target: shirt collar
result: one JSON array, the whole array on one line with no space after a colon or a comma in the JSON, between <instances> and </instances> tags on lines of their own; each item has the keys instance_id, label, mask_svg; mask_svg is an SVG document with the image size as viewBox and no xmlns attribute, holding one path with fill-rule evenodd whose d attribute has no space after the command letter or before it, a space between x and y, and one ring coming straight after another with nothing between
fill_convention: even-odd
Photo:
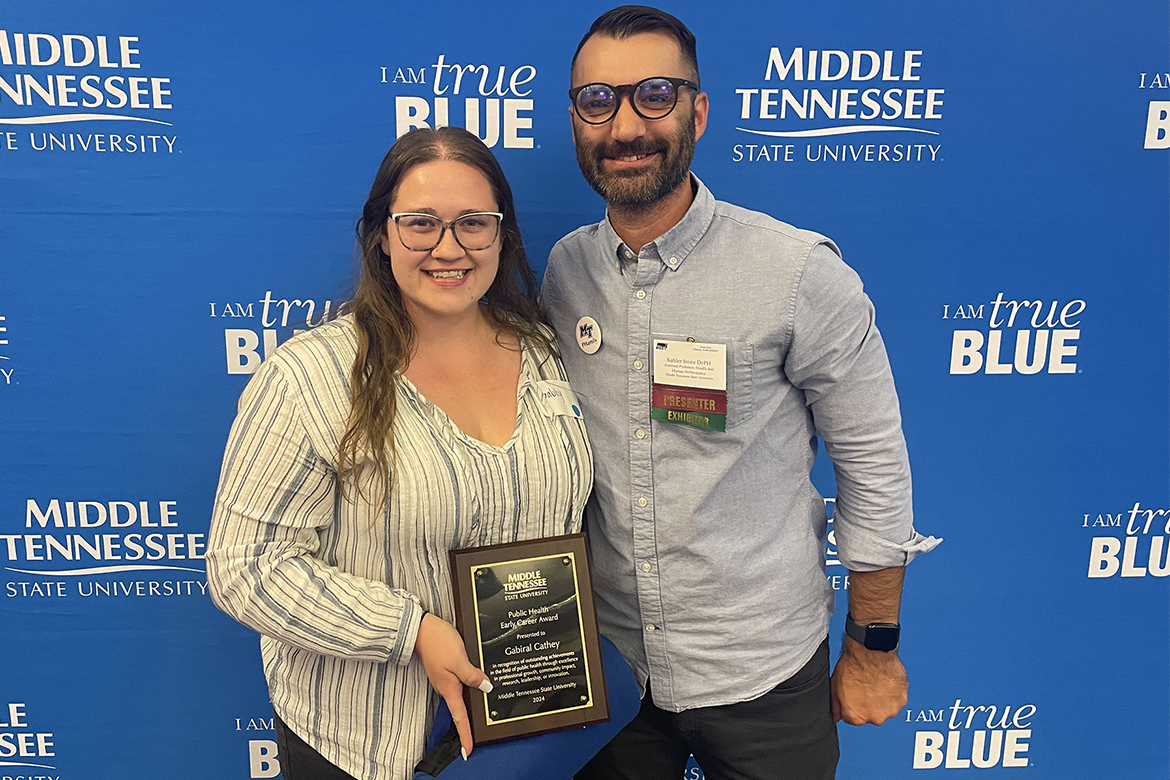
<instances>
[{"instance_id":1,"label":"shirt collar","mask_svg":"<svg viewBox=\"0 0 1170 780\"><path fill-rule=\"evenodd\" d=\"M662 263L671 270L678 270L710 226L715 212L715 197L692 171L690 175L696 189L693 201L683 218L664 234L648 244L647 248L653 244ZM602 223L603 244L608 250L608 256L616 262L619 271L633 264L639 258L624 243L613 228L607 213Z\"/></svg>"}]
</instances>

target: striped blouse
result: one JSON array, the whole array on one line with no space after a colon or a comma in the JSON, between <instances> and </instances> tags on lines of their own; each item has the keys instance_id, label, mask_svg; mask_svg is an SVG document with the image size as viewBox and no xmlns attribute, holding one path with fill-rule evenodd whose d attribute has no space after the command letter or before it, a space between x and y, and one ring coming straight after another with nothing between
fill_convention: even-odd
<instances>
[{"instance_id":1,"label":"striped blouse","mask_svg":"<svg viewBox=\"0 0 1170 780\"><path fill-rule=\"evenodd\" d=\"M205 560L214 603L240 622L260 632L263 664L274 709L290 728L331 762L360 780L405 780L421 757L437 701L413 646L424 610L454 622L448 550L578 532L593 476L591 455L578 405L562 403L572 396L559 359L525 343L519 380L517 425L511 440L499 448L467 436L403 376L397 376L397 412L393 432L397 463L389 502L383 507L339 490L336 469L338 447L350 410L348 375L357 353L353 320L348 316L293 338L266 360L244 390L226 448ZM371 468L361 476L364 497L374 488Z\"/></svg>"}]
</instances>

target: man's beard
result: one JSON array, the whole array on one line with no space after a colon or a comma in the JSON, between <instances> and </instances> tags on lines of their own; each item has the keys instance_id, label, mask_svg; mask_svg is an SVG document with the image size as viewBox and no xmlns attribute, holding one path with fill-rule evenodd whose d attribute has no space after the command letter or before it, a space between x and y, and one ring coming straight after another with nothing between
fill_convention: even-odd
<instances>
[{"instance_id":1,"label":"man's beard","mask_svg":"<svg viewBox=\"0 0 1170 780\"><path fill-rule=\"evenodd\" d=\"M629 211L647 211L676 190L687 179L695 147L695 125L693 112L688 115L672 136L665 138L640 138L628 143L595 144L589 145L575 137L578 164L586 180L611 208ZM662 154L661 163L653 170L629 170L607 171L604 167L604 158L651 154L657 152Z\"/></svg>"}]
</instances>

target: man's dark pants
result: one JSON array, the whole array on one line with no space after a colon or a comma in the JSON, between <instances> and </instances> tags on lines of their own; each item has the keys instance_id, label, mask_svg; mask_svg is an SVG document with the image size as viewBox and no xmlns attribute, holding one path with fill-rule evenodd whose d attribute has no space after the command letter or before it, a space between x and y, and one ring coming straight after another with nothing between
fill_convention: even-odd
<instances>
[{"instance_id":1,"label":"man's dark pants","mask_svg":"<svg viewBox=\"0 0 1170 780\"><path fill-rule=\"evenodd\" d=\"M689 756L693 753L707 780L833 780L839 754L836 727L830 710L829 651L827 638L804 668L758 699L730 705L698 708L678 713L666 712L654 706L648 689L638 716L574 777L578 780L681 780Z\"/></svg>"}]
</instances>

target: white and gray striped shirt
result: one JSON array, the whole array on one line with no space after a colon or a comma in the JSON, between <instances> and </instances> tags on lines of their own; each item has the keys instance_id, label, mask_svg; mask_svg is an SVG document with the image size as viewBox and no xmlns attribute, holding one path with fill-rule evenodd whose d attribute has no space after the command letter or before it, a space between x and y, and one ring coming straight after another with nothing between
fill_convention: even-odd
<instances>
[{"instance_id":1,"label":"white and gray striped shirt","mask_svg":"<svg viewBox=\"0 0 1170 780\"><path fill-rule=\"evenodd\" d=\"M338 446L351 408L347 377L357 352L353 319L346 317L290 339L264 363L244 390L225 453L206 558L209 584L217 606L261 634L263 665L275 711L291 729L334 764L361 780L405 780L422 754L437 698L413 649L423 609L454 622L448 550L578 532L593 478L591 455L582 420L572 405L552 403L546 396L565 397L568 387L561 361L525 343L519 382L517 428L507 444L497 448L467 436L403 376L396 377L398 404L393 433L397 464L386 509L367 500L374 488L372 469L362 470L362 498L340 491L336 471Z\"/></svg>"}]
</instances>

